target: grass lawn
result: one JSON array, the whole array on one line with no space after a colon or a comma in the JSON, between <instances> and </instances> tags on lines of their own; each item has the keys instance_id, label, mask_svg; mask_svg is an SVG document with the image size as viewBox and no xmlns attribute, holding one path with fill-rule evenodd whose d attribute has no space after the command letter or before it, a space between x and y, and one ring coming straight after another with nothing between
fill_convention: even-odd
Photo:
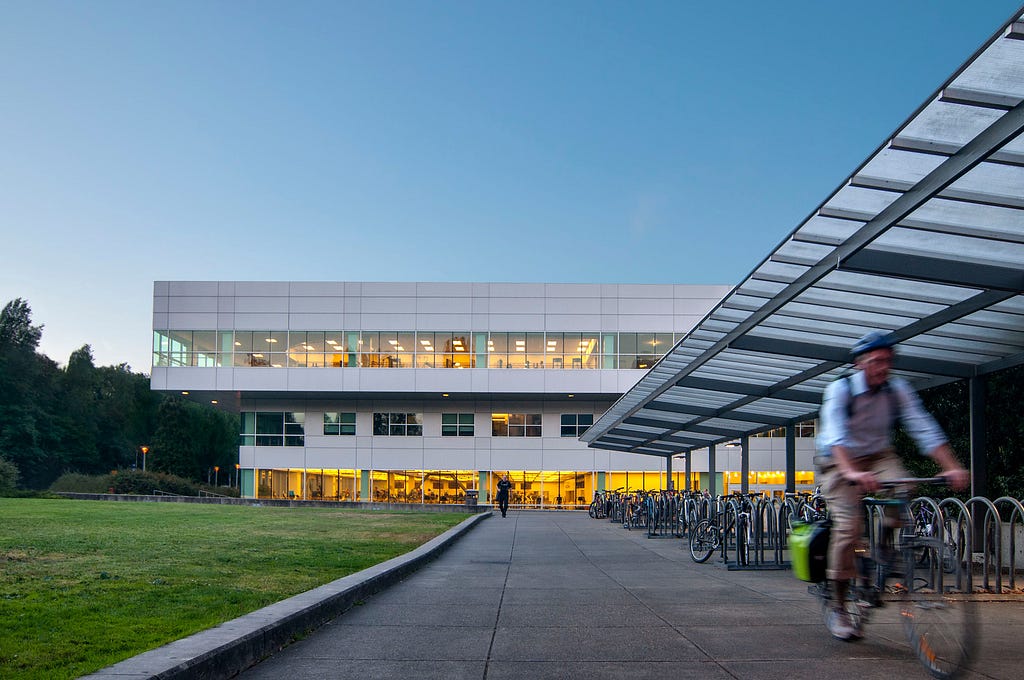
<instances>
[{"instance_id":1,"label":"grass lawn","mask_svg":"<svg viewBox=\"0 0 1024 680\"><path fill-rule=\"evenodd\" d=\"M463 513L396 513L316 508L292 508L0 498L0 678L74 678L407 552L467 518Z\"/></svg>"}]
</instances>

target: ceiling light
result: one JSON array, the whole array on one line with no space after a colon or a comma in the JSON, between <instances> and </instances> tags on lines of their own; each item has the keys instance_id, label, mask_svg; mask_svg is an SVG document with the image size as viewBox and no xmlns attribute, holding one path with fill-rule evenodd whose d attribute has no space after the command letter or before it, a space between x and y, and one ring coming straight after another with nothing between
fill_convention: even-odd
<instances>
[{"instance_id":1,"label":"ceiling light","mask_svg":"<svg viewBox=\"0 0 1024 680\"><path fill-rule=\"evenodd\" d=\"M236 346L241 346L242 344L241 342L237 341L235 341L234 344Z\"/></svg>"},{"instance_id":2,"label":"ceiling light","mask_svg":"<svg viewBox=\"0 0 1024 680\"><path fill-rule=\"evenodd\" d=\"M422 345L427 346L431 344L429 340L421 339L420 342Z\"/></svg>"},{"instance_id":3,"label":"ceiling light","mask_svg":"<svg viewBox=\"0 0 1024 680\"><path fill-rule=\"evenodd\" d=\"M273 338L265 338L266 342L271 343L277 343L278 341L277 339Z\"/></svg>"},{"instance_id":4,"label":"ceiling light","mask_svg":"<svg viewBox=\"0 0 1024 680\"><path fill-rule=\"evenodd\" d=\"M211 404L218 404L218 400L211 400Z\"/></svg>"},{"instance_id":5,"label":"ceiling light","mask_svg":"<svg viewBox=\"0 0 1024 680\"><path fill-rule=\"evenodd\" d=\"M388 340L389 344L393 345L397 345L399 343L395 340Z\"/></svg>"},{"instance_id":6,"label":"ceiling light","mask_svg":"<svg viewBox=\"0 0 1024 680\"><path fill-rule=\"evenodd\" d=\"M256 353L252 355L255 358L262 358L265 356L261 353Z\"/></svg>"},{"instance_id":7,"label":"ceiling light","mask_svg":"<svg viewBox=\"0 0 1024 680\"><path fill-rule=\"evenodd\" d=\"M338 344L335 340L331 339L326 340L327 345L328 344L334 345Z\"/></svg>"},{"instance_id":8,"label":"ceiling light","mask_svg":"<svg viewBox=\"0 0 1024 680\"><path fill-rule=\"evenodd\" d=\"M184 395L189 395L189 391L182 391L181 394Z\"/></svg>"}]
</instances>

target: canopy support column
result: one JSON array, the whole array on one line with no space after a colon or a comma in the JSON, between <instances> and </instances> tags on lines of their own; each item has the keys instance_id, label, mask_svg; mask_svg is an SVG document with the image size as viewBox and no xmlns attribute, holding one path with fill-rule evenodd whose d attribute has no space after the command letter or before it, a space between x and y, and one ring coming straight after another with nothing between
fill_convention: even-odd
<instances>
[{"instance_id":1,"label":"canopy support column","mask_svg":"<svg viewBox=\"0 0 1024 680\"><path fill-rule=\"evenodd\" d=\"M665 457L666 463L666 468L667 484L666 488L671 491L674 490L674 485L672 476L673 472L672 467L672 456L670 455Z\"/></svg>"},{"instance_id":2,"label":"canopy support column","mask_svg":"<svg viewBox=\"0 0 1024 680\"><path fill-rule=\"evenodd\" d=\"M716 497L718 494L716 479L716 448L714 443L708 446L708 486L709 492L712 498Z\"/></svg>"},{"instance_id":3,"label":"canopy support column","mask_svg":"<svg viewBox=\"0 0 1024 680\"><path fill-rule=\"evenodd\" d=\"M786 428L786 452L785 463L786 467L785 474L785 491L788 493L795 493L795 477L796 443L796 423L790 423Z\"/></svg>"},{"instance_id":4,"label":"canopy support column","mask_svg":"<svg viewBox=\"0 0 1024 680\"><path fill-rule=\"evenodd\" d=\"M689 491L692 490L692 452L687 452L685 455L685 490Z\"/></svg>"},{"instance_id":5,"label":"canopy support column","mask_svg":"<svg viewBox=\"0 0 1024 680\"><path fill-rule=\"evenodd\" d=\"M749 493L749 479L750 467L749 444L749 436L745 435L740 439L741 449L741 492L745 494Z\"/></svg>"}]
</instances>

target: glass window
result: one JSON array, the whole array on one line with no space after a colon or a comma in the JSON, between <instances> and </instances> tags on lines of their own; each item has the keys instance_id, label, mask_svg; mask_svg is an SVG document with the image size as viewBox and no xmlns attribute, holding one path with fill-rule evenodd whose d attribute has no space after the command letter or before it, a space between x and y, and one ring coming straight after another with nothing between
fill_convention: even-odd
<instances>
[{"instance_id":1,"label":"glass window","mask_svg":"<svg viewBox=\"0 0 1024 680\"><path fill-rule=\"evenodd\" d=\"M240 415L240 446L255 446L256 422L255 412L242 412Z\"/></svg>"},{"instance_id":2,"label":"glass window","mask_svg":"<svg viewBox=\"0 0 1024 680\"><path fill-rule=\"evenodd\" d=\"M190 365L201 367L215 367L217 350L216 331L194 331L193 334L191 357Z\"/></svg>"},{"instance_id":3,"label":"glass window","mask_svg":"<svg viewBox=\"0 0 1024 680\"><path fill-rule=\"evenodd\" d=\"M356 434L356 414L353 412L325 412L323 415L323 435L345 435L352 436Z\"/></svg>"},{"instance_id":4,"label":"glass window","mask_svg":"<svg viewBox=\"0 0 1024 680\"><path fill-rule=\"evenodd\" d=\"M422 436L422 414L416 413L373 413L374 429L373 434L380 436Z\"/></svg>"},{"instance_id":5,"label":"glass window","mask_svg":"<svg viewBox=\"0 0 1024 680\"><path fill-rule=\"evenodd\" d=\"M283 446L284 425L283 414L280 412L256 412L256 446Z\"/></svg>"},{"instance_id":6,"label":"glass window","mask_svg":"<svg viewBox=\"0 0 1024 680\"><path fill-rule=\"evenodd\" d=\"M498 437L502 436L515 437L541 437L541 414L501 414L493 413L492 418L492 436Z\"/></svg>"},{"instance_id":7,"label":"glass window","mask_svg":"<svg viewBox=\"0 0 1024 680\"><path fill-rule=\"evenodd\" d=\"M561 414L561 437L571 437L575 438L581 436L589 427L593 425L593 414Z\"/></svg>"},{"instance_id":8,"label":"glass window","mask_svg":"<svg viewBox=\"0 0 1024 680\"><path fill-rule=\"evenodd\" d=\"M488 368L505 368L509 366L508 361L508 351L509 344L508 333L490 333L487 343L489 357L488 364Z\"/></svg>"},{"instance_id":9,"label":"glass window","mask_svg":"<svg viewBox=\"0 0 1024 680\"><path fill-rule=\"evenodd\" d=\"M441 430L442 436L474 436L475 430L474 417L474 413L446 413L442 415L442 425Z\"/></svg>"},{"instance_id":10,"label":"glass window","mask_svg":"<svg viewBox=\"0 0 1024 680\"><path fill-rule=\"evenodd\" d=\"M415 347L416 357L416 368L432 368L436 366L435 359L435 333L429 332L416 332L416 339Z\"/></svg>"},{"instance_id":11,"label":"glass window","mask_svg":"<svg viewBox=\"0 0 1024 680\"><path fill-rule=\"evenodd\" d=\"M305 414L296 412L284 412L285 446L304 446L304 426Z\"/></svg>"},{"instance_id":12,"label":"glass window","mask_svg":"<svg viewBox=\"0 0 1024 680\"><path fill-rule=\"evenodd\" d=\"M601 367L599 360L599 337L597 333L582 333L580 339L578 346L581 359L581 368L596 369Z\"/></svg>"}]
</instances>

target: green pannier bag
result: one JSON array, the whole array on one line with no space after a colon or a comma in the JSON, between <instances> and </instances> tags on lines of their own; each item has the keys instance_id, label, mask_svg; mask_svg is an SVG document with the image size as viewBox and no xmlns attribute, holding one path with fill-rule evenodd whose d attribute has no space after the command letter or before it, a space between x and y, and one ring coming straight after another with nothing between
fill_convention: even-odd
<instances>
[{"instance_id":1,"label":"green pannier bag","mask_svg":"<svg viewBox=\"0 0 1024 680\"><path fill-rule=\"evenodd\" d=\"M794 522L793 527L789 535L789 546L793 573L799 580L815 583L825 581L828 548L831 526L831 520L822 520L815 522Z\"/></svg>"}]
</instances>

